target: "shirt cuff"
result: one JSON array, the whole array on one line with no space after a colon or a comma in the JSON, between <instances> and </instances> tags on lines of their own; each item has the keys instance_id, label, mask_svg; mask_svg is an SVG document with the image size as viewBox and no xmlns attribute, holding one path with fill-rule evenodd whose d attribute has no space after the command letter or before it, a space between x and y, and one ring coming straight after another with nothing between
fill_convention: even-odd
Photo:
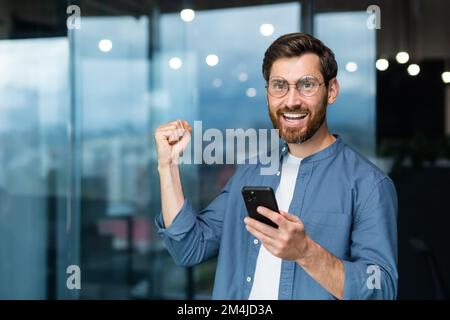
<instances>
[{"instance_id":1,"label":"shirt cuff","mask_svg":"<svg viewBox=\"0 0 450 320\"><path fill-rule=\"evenodd\" d=\"M356 262L347 261L343 260L345 277L344 284L344 295L343 300L355 300L362 299L362 295L361 291L366 284L367 283L361 284L361 280L366 276L361 271L361 264Z\"/></svg>"},{"instance_id":2,"label":"shirt cuff","mask_svg":"<svg viewBox=\"0 0 450 320\"><path fill-rule=\"evenodd\" d=\"M194 227L196 220L196 214L189 200L185 199L182 207L175 217L171 225L167 228L164 227L162 212L159 213L155 218L155 222L157 229L157 233L161 236L170 238L174 240L178 241L182 240L187 233Z\"/></svg>"}]
</instances>

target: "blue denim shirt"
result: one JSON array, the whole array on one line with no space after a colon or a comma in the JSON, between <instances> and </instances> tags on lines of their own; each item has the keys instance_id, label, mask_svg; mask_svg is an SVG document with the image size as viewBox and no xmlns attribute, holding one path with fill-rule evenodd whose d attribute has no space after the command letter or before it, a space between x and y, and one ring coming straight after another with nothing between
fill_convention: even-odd
<instances>
[{"instance_id":1,"label":"blue denim shirt","mask_svg":"<svg viewBox=\"0 0 450 320\"><path fill-rule=\"evenodd\" d=\"M302 160L297 177L295 189L289 212L298 216L304 223L306 232L314 241L343 261L345 274L344 299L395 299L397 292L397 198L395 188L390 178L363 156L345 144L337 135L336 141L330 146ZM258 255L261 243L245 229L244 219L246 211L240 188L247 185L260 186L271 186L275 191L280 181L280 171L272 175L260 175L261 163L240 165L216 198L203 211L197 212L187 198L169 228L164 228L161 212L156 218L158 231L176 264L183 266L192 266L218 255L218 260L212 299L248 299L250 293ZM336 299L294 262L282 260L279 290L279 299ZM287 144L281 139L280 148L280 168L283 156L288 152Z\"/></svg>"}]
</instances>

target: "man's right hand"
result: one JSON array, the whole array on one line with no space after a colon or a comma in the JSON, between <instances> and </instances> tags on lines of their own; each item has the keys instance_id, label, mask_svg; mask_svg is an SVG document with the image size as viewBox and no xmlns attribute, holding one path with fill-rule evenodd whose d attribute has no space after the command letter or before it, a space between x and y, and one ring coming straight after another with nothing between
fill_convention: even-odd
<instances>
[{"instance_id":1,"label":"man's right hand","mask_svg":"<svg viewBox=\"0 0 450 320\"><path fill-rule=\"evenodd\" d=\"M158 166L164 166L173 164L177 164L180 157L186 148L191 138L192 127L188 123L187 121L177 120L159 126L155 131L155 137L157 153Z\"/></svg>"},{"instance_id":2,"label":"man's right hand","mask_svg":"<svg viewBox=\"0 0 450 320\"><path fill-rule=\"evenodd\" d=\"M164 227L169 228L175 217L182 207L184 202L184 196L179 173L178 162L179 158L187 146L191 138L192 127L186 121L176 120L160 126L155 131L155 136L158 164L158 170L160 177L161 199Z\"/></svg>"}]
</instances>

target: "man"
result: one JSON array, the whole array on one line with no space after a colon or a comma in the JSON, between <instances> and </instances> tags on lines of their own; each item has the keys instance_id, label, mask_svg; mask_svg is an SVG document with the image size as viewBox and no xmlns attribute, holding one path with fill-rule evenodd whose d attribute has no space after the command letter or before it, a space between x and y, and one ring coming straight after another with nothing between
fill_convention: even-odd
<instances>
[{"instance_id":1,"label":"man","mask_svg":"<svg viewBox=\"0 0 450 320\"><path fill-rule=\"evenodd\" d=\"M339 92L339 85L336 78L338 69L333 52L317 39L305 33L293 33L277 38L266 51L263 63L263 74L266 81L268 109L271 121L281 136L280 159L281 171L269 176L260 175L260 165L241 165L209 207L197 213L183 194L176 158L184 149L189 141L191 128L188 123L179 120L160 126L155 132L161 188L162 214L155 219L160 233L169 251L178 265L191 266L218 255L218 260L213 295L213 299L395 299L397 290L397 199L394 185L388 177L365 158L345 144L339 136L330 134L326 121L327 106L335 102ZM275 190L280 213L261 207L258 211L278 225L277 229L248 217L241 194L241 188L246 185L270 186Z\"/></svg>"}]
</instances>

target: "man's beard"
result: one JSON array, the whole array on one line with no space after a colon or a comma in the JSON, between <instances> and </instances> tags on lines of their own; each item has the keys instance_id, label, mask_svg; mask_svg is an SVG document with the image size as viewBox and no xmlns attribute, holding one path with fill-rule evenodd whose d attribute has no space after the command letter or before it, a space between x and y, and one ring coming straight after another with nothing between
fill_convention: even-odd
<instances>
[{"instance_id":1,"label":"man's beard","mask_svg":"<svg viewBox=\"0 0 450 320\"><path fill-rule=\"evenodd\" d=\"M270 106L268 106L270 118L275 129L279 129L279 133L280 137L284 139L288 143L294 143L299 144L303 143L313 137L323 124L325 122L326 116L327 97L326 94L321 103L315 111L314 115L311 119L312 114L309 108L303 108L300 106L296 106L292 108L283 108L275 112L277 113L271 112ZM284 112L307 112L309 118L306 124L306 131L302 131L303 127L289 127L283 126L280 122L280 118Z\"/></svg>"},{"instance_id":2,"label":"man's beard","mask_svg":"<svg viewBox=\"0 0 450 320\"><path fill-rule=\"evenodd\" d=\"M297 106L290 108L283 108L276 111L277 113L271 112L269 105L269 115L273 125L275 129L279 130L280 137L284 139L288 143L302 143L312 138L324 123L326 118L327 96L326 94L318 107L315 111L314 116L311 118L312 115L310 109L305 107ZM280 118L284 112L307 112L309 118L306 124L306 131L301 130L305 127L287 127L282 125Z\"/></svg>"}]
</instances>

